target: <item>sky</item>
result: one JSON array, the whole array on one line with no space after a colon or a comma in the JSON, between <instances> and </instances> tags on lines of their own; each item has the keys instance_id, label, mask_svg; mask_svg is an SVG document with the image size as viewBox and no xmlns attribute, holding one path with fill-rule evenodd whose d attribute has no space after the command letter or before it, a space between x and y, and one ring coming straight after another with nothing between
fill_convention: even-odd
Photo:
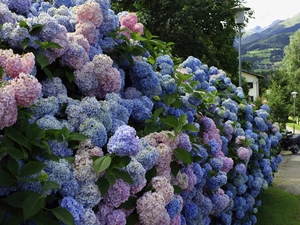
<instances>
[{"instance_id":1,"label":"sky","mask_svg":"<svg viewBox=\"0 0 300 225\"><path fill-rule=\"evenodd\" d=\"M299 13L300 13L300 1L298 0L246 0L246 2L243 6L250 7L254 12L254 19L250 19L248 24L247 25L246 29L251 29L257 26L261 26L262 28L266 27L272 23L274 21L278 19L280 20L284 20L292 17Z\"/></svg>"}]
</instances>

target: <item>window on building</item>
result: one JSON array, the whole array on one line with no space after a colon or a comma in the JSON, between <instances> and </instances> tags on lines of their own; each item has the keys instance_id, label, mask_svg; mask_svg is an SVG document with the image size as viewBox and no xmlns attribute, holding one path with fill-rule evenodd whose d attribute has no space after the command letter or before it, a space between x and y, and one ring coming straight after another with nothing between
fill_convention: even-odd
<instances>
[{"instance_id":1,"label":"window on building","mask_svg":"<svg viewBox=\"0 0 300 225\"><path fill-rule=\"evenodd\" d=\"M253 83L251 82L246 83L248 84L248 88L251 89L253 88Z\"/></svg>"}]
</instances>

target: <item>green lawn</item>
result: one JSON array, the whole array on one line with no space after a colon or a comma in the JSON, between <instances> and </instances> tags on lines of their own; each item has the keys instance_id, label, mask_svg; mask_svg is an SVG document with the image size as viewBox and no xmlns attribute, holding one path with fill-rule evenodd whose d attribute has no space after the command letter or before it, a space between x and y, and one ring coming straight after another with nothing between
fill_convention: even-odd
<instances>
[{"instance_id":1,"label":"green lawn","mask_svg":"<svg viewBox=\"0 0 300 225\"><path fill-rule=\"evenodd\" d=\"M300 225L300 195L296 195L290 194L278 188L274 187L271 187L261 194L262 206L258 208L257 218L258 220L257 225Z\"/></svg>"}]
</instances>

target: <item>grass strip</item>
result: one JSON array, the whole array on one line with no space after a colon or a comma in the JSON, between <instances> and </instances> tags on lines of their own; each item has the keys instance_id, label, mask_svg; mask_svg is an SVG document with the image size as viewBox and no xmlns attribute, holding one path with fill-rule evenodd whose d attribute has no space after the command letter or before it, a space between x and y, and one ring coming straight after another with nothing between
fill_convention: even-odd
<instances>
[{"instance_id":1,"label":"grass strip","mask_svg":"<svg viewBox=\"0 0 300 225\"><path fill-rule=\"evenodd\" d=\"M300 195L291 194L273 186L269 188L261 194L262 206L258 208L257 219L258 220L257 225L300 225Z\"/></svg>"}]
</instances>

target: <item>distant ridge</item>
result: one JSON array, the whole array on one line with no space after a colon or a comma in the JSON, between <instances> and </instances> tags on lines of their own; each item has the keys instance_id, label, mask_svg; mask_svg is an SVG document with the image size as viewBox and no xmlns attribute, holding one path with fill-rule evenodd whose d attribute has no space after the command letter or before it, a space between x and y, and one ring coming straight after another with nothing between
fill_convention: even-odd
<instances>
[{"instance_id":1,"label":"distant ridge","mask_svg":"<svg viewBox=\"0 0 300 225\"><path fill-rule=\"evenodd\" d=\"M296 32L300 27L300 12L292 17L285 20L276 20L268 26L263 28L259 26L252 29L246 30L243 31L242 42L242 60L252 62L253 66L253 72L268 72L280 66L283 58L284 49L289 43L290 36Z\"/></svg>"}]
</instances>

